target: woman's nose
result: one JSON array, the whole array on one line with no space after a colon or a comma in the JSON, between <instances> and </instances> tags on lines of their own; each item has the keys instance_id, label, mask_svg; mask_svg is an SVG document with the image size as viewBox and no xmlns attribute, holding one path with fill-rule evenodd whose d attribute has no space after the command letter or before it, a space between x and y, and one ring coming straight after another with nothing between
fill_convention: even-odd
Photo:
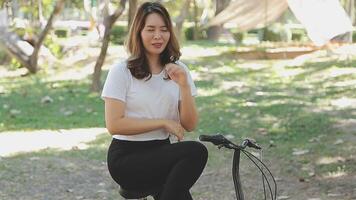
<instances>
[{"instance_id":1,"label":"woman's nose","mask_svg":"<svg viewBox=\"0 0 356 200\"><path fill-rule=\"evenodd\" d=\"M160 33L158 31L156 34L155 32L153 38L156 39L160 39L162 37Z\"/></svg>"}]
</instances>

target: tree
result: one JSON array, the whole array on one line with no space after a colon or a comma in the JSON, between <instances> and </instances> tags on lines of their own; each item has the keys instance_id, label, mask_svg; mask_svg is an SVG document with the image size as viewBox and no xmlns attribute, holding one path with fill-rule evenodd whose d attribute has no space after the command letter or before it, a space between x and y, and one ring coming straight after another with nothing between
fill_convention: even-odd
<instances>
[{"instance_id":1,"label":"tree","mask_svg":"<svg viewBox=\"0 0 356 200\"><path fill-rule=\"evenodd\" d=\"M27 68L30 73L36 73L38 70L38 55L43 42L46 36L52 27L55 17L60 13L64 6L64 0L58 0L53 11L50 16L46 25L39 35L38 38L34 38L32 46L25 42L20 43L20 39L16 34L5 29L0 30L1 37L0 38L0 45L3 46L6 51L7 52L16 59L26 68Z\"/></svg>"},{"instance_id":2,"label":"tree","mask_svg":"<svg viewBox=\"0 0 356 200\"><path fill-rule=\"evenodd\" d=\"M135 14L137 8L137 4L138 4L137 0L129 0L129 4L128 19L128 28L130 28Z\"/></svg>"},{"instance_id":3,"label":"tree","mask_svg":"<svg viewBox=\"0 0 356 200\"><path fill-rule=\"evenodd\" d=\"M110 40L110 36L111 30L114 24L123 12L125 8L126 0L120 0L120 4L113 14L109 15L108 4L108 0L105 1L104 16L104 25L105 29L104 34L103 41L100 53L94 68L94 70L91 88L92 91L99 92L101 89L101 83L100 79L101 75L101 70L103 63L104 63L107 51Z\"/></svg>"},{"instance_id":4,"label":"tree","mask_svg":"<svg viewBox=\"0 0 356 200\"><path fill-rule=\"evenodd\" d=\"M218 40L222 27L222 25L215 25L217 26L212 26L208 28L207 33L208 39L211 40ZM230 1L231 0L215 0L215 5L216 7L215 12L215 16L216 16L229 5Z\"/></svg>"},{"instance_id":5,"label":"tree","mask_svg":"<svg viewBox=\"0 0 356 200\"><path fill-rule=\"evenodd\" d=\"M181 8L181 11L179 16L175 19L176 25L175 29L176 31L177 38L180 40L182 40L182 29L184 21L189 11L190 5L190 1L192 0L186 0L186 1Z\"/></svg>"}]
</instances>

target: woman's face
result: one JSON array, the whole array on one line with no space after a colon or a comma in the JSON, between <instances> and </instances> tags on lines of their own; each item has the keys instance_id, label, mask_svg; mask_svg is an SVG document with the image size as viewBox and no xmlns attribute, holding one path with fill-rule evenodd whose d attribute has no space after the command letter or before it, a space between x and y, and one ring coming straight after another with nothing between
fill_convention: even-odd
<instances>
[{"instance_id":1,"label":"woman's face","mask_svg":"<svg viewBox=\"0 0 356 200\"><path fill-rule=\"evenodd\" d=\"M141 32L141 37L143 44L144 47L146 51L149 55L157 55L161 54L167 45L168 42L170 37L170 33L161 15L160 15L156 13L150 13L146 18L145 25Z\"/></svg>"}]
</instances>

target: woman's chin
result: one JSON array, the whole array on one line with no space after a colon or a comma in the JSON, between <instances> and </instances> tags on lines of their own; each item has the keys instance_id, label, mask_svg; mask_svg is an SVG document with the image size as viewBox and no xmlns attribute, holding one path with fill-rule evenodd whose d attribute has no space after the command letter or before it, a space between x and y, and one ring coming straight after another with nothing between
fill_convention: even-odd
<instances>
[{"instance_id":1,"label":"woman's chin","mask_svg":"<svg viewBox=\"0 0 356 200\"><path fill-rule=\"evenodd\" d=\"M148 52L149 54L154 55L160 55L163 51L165 49L150 49Z\"/></svg>"}]
</instances>

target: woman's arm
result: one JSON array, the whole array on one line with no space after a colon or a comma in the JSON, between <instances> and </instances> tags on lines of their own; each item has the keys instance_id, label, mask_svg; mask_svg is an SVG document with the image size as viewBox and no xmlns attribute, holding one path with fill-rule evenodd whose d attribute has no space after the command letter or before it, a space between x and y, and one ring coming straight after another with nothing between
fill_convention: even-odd
<instances>
[{"instance_id":1,"label":"woman's arm","mask_svg":"<svg viewBox=\"0 0 356 200\"><path fill-rule=\"evenodd\" d=\"M179 108L180 122L183 127L188 131L193 131L196 127L198 123L198 115L196 107L194 98L191 93L191 88L188 82L188 75L186 71L181 67L176 64L170 63L165 66L165 68L168 74L173 81L177 83L180 89L180 97L181 99L179 103Z\"/></svg>"},{"instance_id":2,"label":"woman's arm","mask_svg":"<svg viewBox=\"0 0 356 200\"><path fill-rule=\"evenodd\" d=\"M198 114L195 103L195 100L191 93L191 90L189 84L186 86L180 86L181 99L179 103L180 120L183 127L188 131L193 131L196 127L198 123Z\"/></svg>"},{"instance_id":3,"label":"woman's arm","mask_svg":"<svg viewBox=\"0 0 356 200\"><path fill-rule=\"evenodd\" d=\"M110 134L113 135L119 134L122 135L132 135L139 134L150 131L163 128L169 132L177 136L180 141L183 136L183 128L177 123L172 120L156 119L147 119L131 118L125 117L125 103L122 101L110 98L105 98L105 117L106 127Z\"/></svg>"}]
</instances>

